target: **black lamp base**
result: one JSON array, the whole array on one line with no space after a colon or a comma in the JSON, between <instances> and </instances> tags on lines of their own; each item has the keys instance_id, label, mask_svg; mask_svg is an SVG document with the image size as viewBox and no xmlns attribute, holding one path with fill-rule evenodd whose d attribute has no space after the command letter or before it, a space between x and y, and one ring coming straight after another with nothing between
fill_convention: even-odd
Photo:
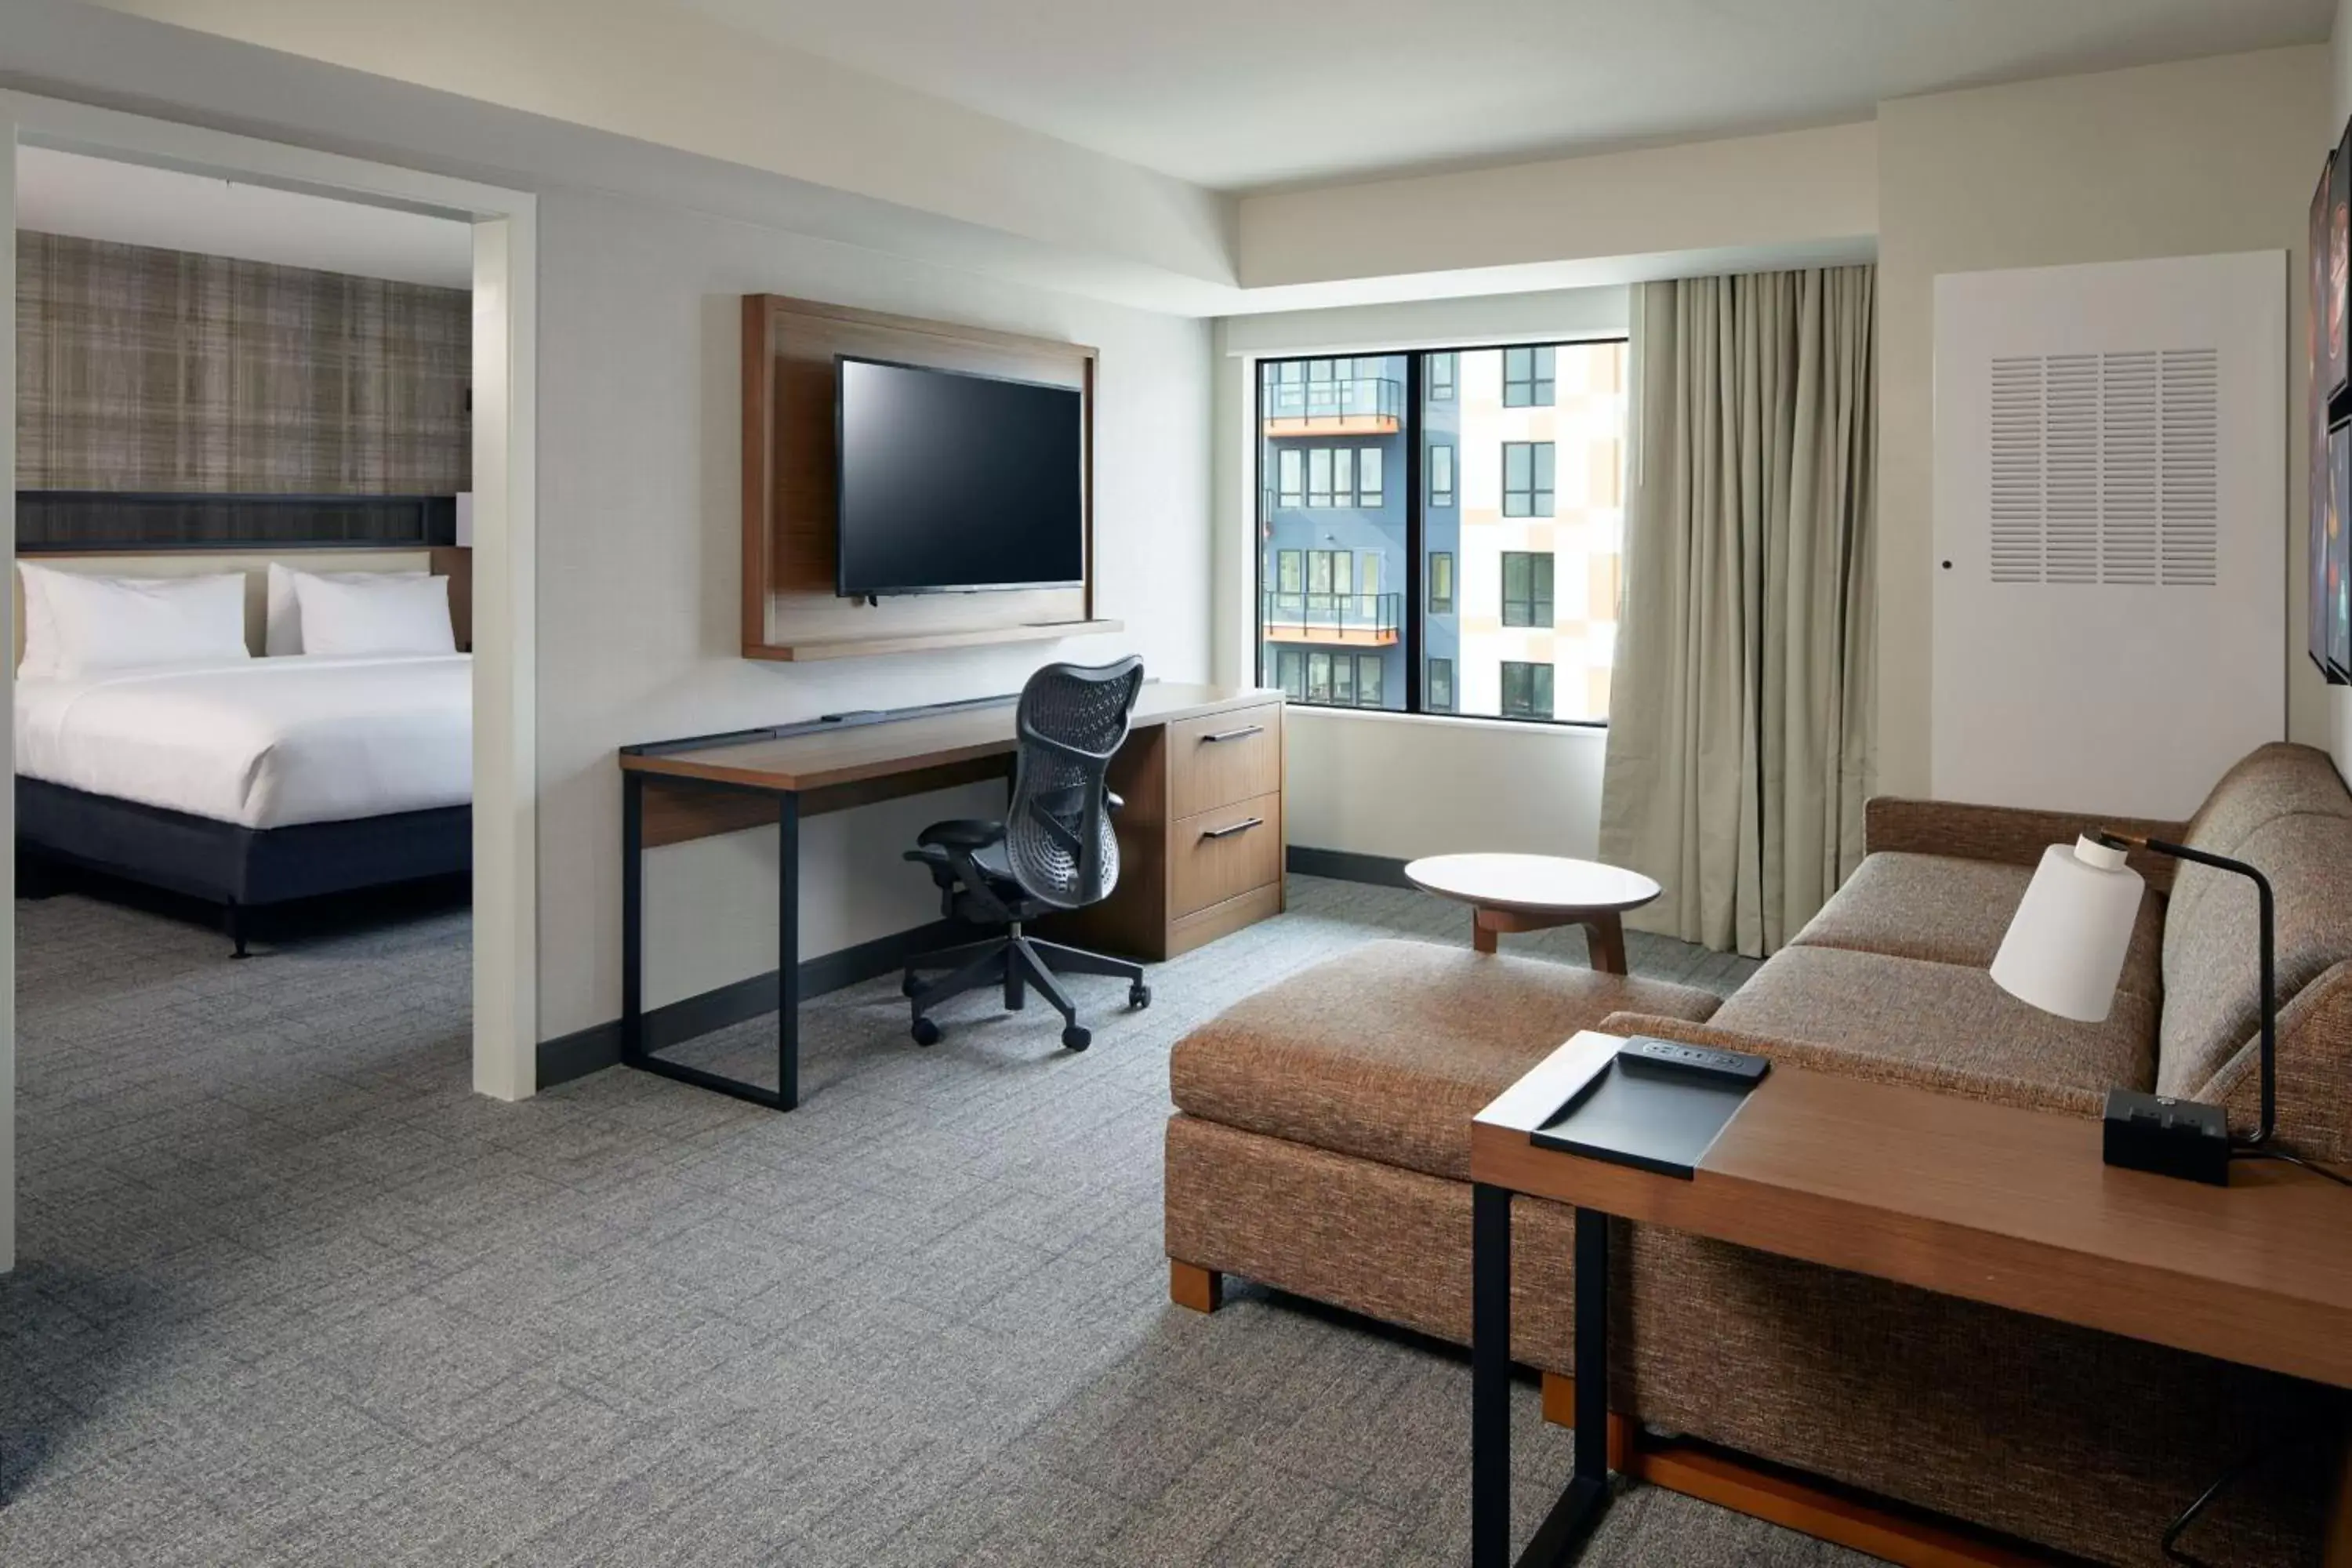
<instances>
[{"instance_id":1,"label":"black lamp base","mask_svg":"<svg viewBox=\"0 0 2352 1568\"><path fill-rule=\"evenodd\" d=\"M2220 1185L2228 1185L2231 1147L2224 1112L2220 1106L2121 1089L2109 1089L2105 1101L2103 1154L2105 1164Z\"/></svg>"}]
</instances>

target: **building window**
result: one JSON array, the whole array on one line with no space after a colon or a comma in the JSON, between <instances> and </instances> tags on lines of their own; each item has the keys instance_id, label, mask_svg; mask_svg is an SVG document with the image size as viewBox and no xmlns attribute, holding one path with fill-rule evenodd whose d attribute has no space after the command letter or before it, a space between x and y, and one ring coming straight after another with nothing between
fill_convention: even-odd
<instances>
[{"instance_id":1,"label":"building window","mask_svg":"<svg viewBox=\"0 0 2352 1568\"><path fill-rule=\"evenodd\" d=\"M1506 518L1554 516L1554 489L1555 444L1551 442L1503 442L1503 514Z\"/></svg>"},{"instance_id":2,"label":"building window","mask_svg":"<svg viewBox=\"0 0 2352 1568\"><path fill-rule=\"evenodd\" d=\"M1554 405L1556 350L1550 346L1533 346L1503 350L1503 400L1505 407L1549 406Z\"/></svg>"},{"instance_id":3,"label":"building window","mask_svg":"<svg viewBox=\"0 0 2352 1568\"><path fill-rule=\"evenodd\" d=\"M1256 383L1258 679L1297 701L1540 722L1605 722L1621 596L1629 349L1623 339L1266 358Z\"/></svg>"},{"instance_id":4,"label":"building window","mask_svg":"<svg viewBox=\"0 0 2352 1568\"><path fill-rule=\"evenodd\" d=\"M1501 664L1501 717L1550 720L1553 716L1553 668L1551 664L1506 660Z\"/></svg>"},{"instance_id":5,"label":"building window","mask_svg":"<svg viewBox=\"0 0 2352 1568\"><path fill-rule=\"evenodd\" d=\"M1287 699L1296 701L1304 699L1304 650L1294 647L1287 647L1277 649L1276 683Z\"/></svg>"},{"instance_id":6,"label":"building window","mask_svg":"<svg viewBox=\"0 0 2352 1568\"><path fill-rule=\"evenodd\" d=\"M1553 588L1555 558L1551 552L1505 552L1502 555L1502 624L1507 627L1551 627L1554 623Z\"/></svg>"}]
</instances>

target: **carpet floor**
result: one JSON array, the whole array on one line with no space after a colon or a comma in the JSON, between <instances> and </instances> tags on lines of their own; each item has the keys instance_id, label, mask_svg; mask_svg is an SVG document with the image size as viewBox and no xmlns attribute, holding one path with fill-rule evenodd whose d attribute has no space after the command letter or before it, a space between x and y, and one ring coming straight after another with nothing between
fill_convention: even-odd
<instances>
[{"instance_id":1,"label":"carpet floor","mask_svg":"<svg viewBox=\"0 0 2352 1568\"><path fill-rule=\"evenodd\" d=\"M1297 878L1289 913L1154 970L1155 1005L1128 1014L1117 981L1075 983L1097 1032L1091 1052L1064 1054L1043 1005L1005 1016L977 996L950 1007L942 1045L919 1050L889 980L817 998L805 1011L804 1108L782 1117L644 1075L612 1069L510 1107L468 1092L467 916L444 909L361 930L289 931L243 964L207 929L72 894L19 906L20 1268L0 1281L0 1563L58 1564L1454 1564L1467 1555L1467 1365L1463 1357L1246 1286L1213 1319L1169 1306L1159 1221L1168 1047L1226 1003L1333 952L1388 933L1465 941L1465 911L1415 893ZM1598 1564L1835 1564L1864 1560L1688 1500L1636 1488L1612 1512L1586 1561ZM1571 1439L1541 1425L1530 1386L1517 1405L1522 1530L1566 1472ZM1636 971L1729 990L1748 964L1636 936ZM765 1031L751 1024L693 1047L688 1058L751 1071ZM1511 944L1582 963L1580 936L1557 931Z\"/></svg>"}]
</instances>

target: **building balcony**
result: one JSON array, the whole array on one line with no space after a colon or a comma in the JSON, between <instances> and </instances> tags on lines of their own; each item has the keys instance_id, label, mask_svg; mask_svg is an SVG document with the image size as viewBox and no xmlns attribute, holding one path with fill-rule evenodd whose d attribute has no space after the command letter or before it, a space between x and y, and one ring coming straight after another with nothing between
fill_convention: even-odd
<instances>
[{"instance_id":1,"label":"building balcony","mask_svg":"<svg viewBox=\"0 0 2352 1568\"><path fill-rule=\"evenodd\" d=\"M1403 387L1393 378L1355 378L1345 380L1280 383L1264 387L1264 433L1268 438L1395 434L1403 427Z\"/></svg>"},{"instance_id":2,"label":"building balcony","mask_svg":"<svg viewBox=\"0 0 2352 1568\"><path fill-rule=\"evenodd\" d=\"M1403 595L1400 594L1346 595L1273 592L1262 595L1261 617L1262 637L1267 642L1360 647L1387 647L1399 640Z\"/></svg>"}]
</instances>

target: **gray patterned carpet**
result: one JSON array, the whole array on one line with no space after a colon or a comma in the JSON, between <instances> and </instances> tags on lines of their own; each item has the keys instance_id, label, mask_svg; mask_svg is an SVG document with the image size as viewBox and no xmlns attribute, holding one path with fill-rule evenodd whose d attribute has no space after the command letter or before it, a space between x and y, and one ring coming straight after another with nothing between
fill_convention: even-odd
<instances>
[{"instance_id":1,"label":"gray patterned carpet","mask_svg":"<svg viewBox=\"0 0 2352 1568\"><path fill-rule=\"evenodd\" d=\"M210 931L73 895L20 905L22 1267L0 1284L0 1555L5 1564L1456 1564L1466 1557L1466 1364L1458 1357L1249 1289L1212 1319L1169 1307L1159 1237L1160 1148L1168 1045L1223 1003L1335 951L1391 931L1464 941L1464 911L1412 894L1294 879L1292 912L1156 971L1152 1009L1125 1014L1117 982L1078 981L1098 1028L1089 1054L1063 1054L1040 1006L1013 1017L969 998L935 1050L913 1047L889 981L822 998L807 1011L806 1106L782 1118L649 1077L614 1070L509 1107L467 1093L466 917L428 910L373 930L312 931L236 965ZM1587 1561L1603 1564L1824 1563L1859 1560L1684 1499L1636 1489L1615 1509ZM1523 1529L1566 1468L1570 1439L1541 1426L1528 1388L1520 1405ZM1637 937L1636 969L1728 989L1744 964ZM757 1049L750 1026L702 1047L705 1058ZM1578 936L1515 942L1582 961Z\"/></svg>"}]
</instances>

